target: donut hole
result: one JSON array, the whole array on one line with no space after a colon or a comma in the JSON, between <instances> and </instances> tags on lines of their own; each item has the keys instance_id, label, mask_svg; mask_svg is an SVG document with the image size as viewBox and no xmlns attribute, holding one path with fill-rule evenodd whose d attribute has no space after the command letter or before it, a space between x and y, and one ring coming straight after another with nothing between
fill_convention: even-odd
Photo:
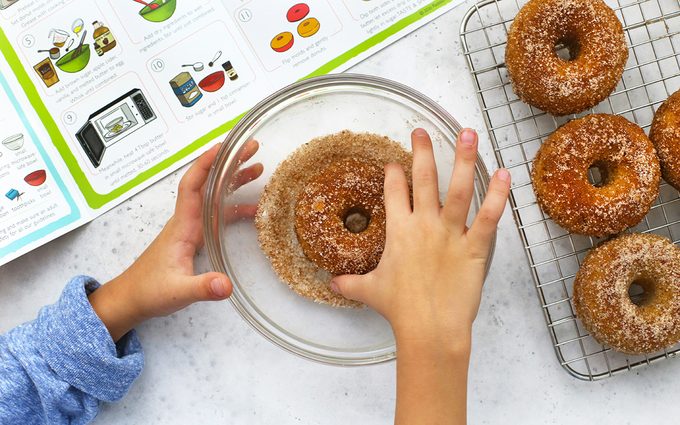
<instances>
[{"instance_id":1,"label":"donut hole","mask_svg":"<svg viewBox=\"0 0 680 425\"><path fill-rule=\"evenodd\" d=\"M653 280L645 278L638 278L631 283L628 289L628 295L632 303L640 307L650 304L654 297L656 292L656 287Z\"/></svg>"},{"instance_id":2,"label":"donut hole","mask_svg":"<svg viewBox=\"0 0 680 425\"><path fill-rule=\"evenodd\" d=\"M561 39L556 43L554 47L556 55L562 60L568 62L576 59L579 53L580 49L580 45L577 39L570 37L566 37Z\"/></svg>"},{"instance_id":3,"label":"donut hole","mask_svg":"<svg viewBox=\"0 0 680 425\"><path fill-rule=\"evenodd\" d=\"M589 167L587 172L588 180L590 184L597 188L602 187L608 184L608 181L611 174L611 166L601 161L597 161Z\"/></svg>"},{"instance_id":4,"label":"donut hole","mask_svg":"<svg viewBox=\"0 0 680 425\"><path fill-rule=\"evenodd\" d=\"M348 209L344 215L343 220L346 229L353 233L360 233L366 230L370 222L371 217L369 212L364 208L360 206L355 206Z\"/></svg>"}]
</instances>

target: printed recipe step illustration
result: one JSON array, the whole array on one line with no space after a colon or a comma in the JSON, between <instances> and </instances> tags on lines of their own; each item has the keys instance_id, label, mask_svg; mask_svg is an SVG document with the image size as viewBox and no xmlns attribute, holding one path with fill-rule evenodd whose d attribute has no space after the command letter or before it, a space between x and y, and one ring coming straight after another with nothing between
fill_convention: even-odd
<instances>
[{"instance_id":1,"label":"printed recipe step illustration","mask_svg":"<svg viewBox=\"0 0 680 425\"><path fill-rule=\"evenodd\" d=\"M155 0L144 2L133 0L9 0L0 0L0 61L8 95L18 100L4 104L22 125L0 136L7 143L0 147L0 170L3 200L0 204L0 217L19 216L18 210L34 212L44 206L37 201L54 198L53 218L78 217L61 226L24 240L17 231L13 236L0 235L1 264L97 216L196 157L226 133L249 108L278 89L308 76L341 71L455 6L453 1L403 0L282 1L246 0ZM53 163L52 171L38 148L38 144ZM33 127L38 141L33 141L26 128ZM38 222L29 230L39 232L49 220L42 226ZM54 174L60 174L59 186Z\"/></svg>"}]
</instances>

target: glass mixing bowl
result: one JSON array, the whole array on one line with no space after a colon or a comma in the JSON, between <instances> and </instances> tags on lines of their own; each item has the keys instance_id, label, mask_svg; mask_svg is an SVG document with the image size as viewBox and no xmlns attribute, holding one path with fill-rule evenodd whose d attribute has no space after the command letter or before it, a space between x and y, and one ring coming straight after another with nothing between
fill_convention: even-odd
<instances>
[{"instance_id":1,"label":"glass mixing bowl","mask_svg":"<svg viewBox=\"0 0 680 425\"><path fill-rule=\"evenodd\" d=\"M410 149L410 132L417 127L425 128L432 137L438 170L442 199L447 190L454 160L454 145L460 126L447 112L427 97L403 85L381 78L348 74L339 74L308 79L284 88L262 101L240 120L225 139L209 177L204 208L204 222L206 246L214 270L228 274L233 284L234 290L230 300L242 317L269 340L289 351L309 359L335 365L360 365L382 362L395 358L395 342L389 323L371 308L353 309L332 307L316 303L297 294L278 278L259 246L257 232L252 218L233 220L234 205L256 205L264 187L279 163L299 147L314 138L346 130L384 135ZM482 161L478 157L475 184L475 192L469 218L473 218L487 190L488 175ZM238 170L255 162L261 162L265 168L262 177L240 187L234 184ZM244 165L239 158L242 147L250 138L260 142L259 151Z\"/></svg>"}]
</instances>

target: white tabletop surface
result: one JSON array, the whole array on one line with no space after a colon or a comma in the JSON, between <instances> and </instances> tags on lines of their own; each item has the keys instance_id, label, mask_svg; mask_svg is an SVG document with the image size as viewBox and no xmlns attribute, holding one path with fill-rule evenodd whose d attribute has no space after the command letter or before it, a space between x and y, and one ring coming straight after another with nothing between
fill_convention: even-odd
<instances>
[{"instance_id":1,"label":"white tabletop surface","mask_svg":"<svg viewBox=\"0 0 680 425\"><path fill-rule=\"evenodd\" d=\"M144 372L121 403L105 406L95 423L102 424L350 424L387 424L392 422L395 397L395 362L360 368L329 367L300 359L271 344L247 325L227 302L196 305L168 317L151 321L138 328L147 357ZM471 424L632 424L667 423L680 413L676 390L680 392L680 365L675 361L668 361L596 383L577 381L560 367L553 352L519 237L510 214L507 210L499 229L496 253L475 326L469 384L469 418ZM155 236L172 212L180 170L90 223L0 268L0 333L35 317L40 307L55 301L69 278L76 274L89 274L104 282L123 271ZM435 99L465 126L479 128L481 136L480 151L489 169L496 168L458 37L461 15L468 5L463 5L353 68L353 72L377 75L404 83ZM208 270L206 255L201 252L199 270Z\"/></svg>"}]
</instances>

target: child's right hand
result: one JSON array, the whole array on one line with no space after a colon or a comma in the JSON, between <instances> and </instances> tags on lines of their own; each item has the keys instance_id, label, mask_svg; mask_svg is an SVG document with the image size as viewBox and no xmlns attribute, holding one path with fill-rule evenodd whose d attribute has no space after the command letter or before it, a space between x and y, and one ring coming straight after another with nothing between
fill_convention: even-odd
<instances>
[{"instance_id":1,"label":"child's right hand","mask_svg":"<svg viewBox=\"0 0 680 425\"><path fill-rule=\"evenodd\" d=\"M457 142L455 165L449 192L443 207L440 206L437 174L430 137L423 129L416 129L412 135L414 159L413 166L413 209L410 204L408 184L403 169L394 163L386 166L385 197L387 235L385 249L378 267L368 274L340 276L333 279L331 286L346 297L368 304L390 321L397 338L456 342L469 340L469 334L479 306L482 287L490 250L498 222L503 212L509 194L510 178L508 170L500 169L492 178L486 198L470 229L465 227L474 188L475 163L477 156L477 134L472 130L463 130Z\"/></svg>"},{"instance_id":2,"label":"child's right hand","mask_svg":"<svg viewBox=\"0 0 680 425\"><path fill-rule=\"evenodd\" d=\"M471 328L479 307L482 287L492 242L509 194L510 176L507 170L499 169L490 182L487 196L471 227L466 229L466 220L474 189L474 177L478 135L473 130L464 130L458 138L455 164L448 194L443 208L440 203L436 168L430 138L424 130L418 129L412 133L413 153L413 208L410 202L408 185L403 168L393 164L387 165L385 178L386 246L378 268L365 275L350 275L335 277L331 283L333 289L348 298L363 302L377 310L390 322L395 334L397 349L397 404L395 420L396 424L466 424L466 410L467 372L471 347Z\"/></svg>"}]
</instances>

